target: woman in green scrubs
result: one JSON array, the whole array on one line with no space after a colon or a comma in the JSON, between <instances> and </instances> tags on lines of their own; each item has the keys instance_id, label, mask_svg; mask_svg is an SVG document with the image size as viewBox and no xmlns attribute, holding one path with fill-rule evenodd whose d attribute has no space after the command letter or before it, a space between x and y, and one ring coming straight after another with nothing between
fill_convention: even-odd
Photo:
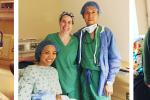
<instances>
[{"instance_id":1,"label":"woman in green scrubs","mask_svg":"<svg viewBox=\"0 0 150 100\"><path fill-rule=\"evenodd\" d=\"M59 76L59 80L61 85L62 91L64 95L68 95L71 99L72 98L79 100L80 95L79 90L79 78L77 68L76 60L78 45L78 41L76 37L71 34L73 24L74 24L73 16L72 13L64 12L60 15L59 22L60 28L60 32L49 34L47 35L46 39L49 39L56 43L59 49L59 51L57 55L56 59L54 63L57 69Z\"/></svg>"}]
</instances>

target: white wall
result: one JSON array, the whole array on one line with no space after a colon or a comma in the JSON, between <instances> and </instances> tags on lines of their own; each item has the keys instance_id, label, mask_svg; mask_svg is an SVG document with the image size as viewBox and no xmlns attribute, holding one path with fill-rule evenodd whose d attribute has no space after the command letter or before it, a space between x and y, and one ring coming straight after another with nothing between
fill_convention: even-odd
<instances>
[{"instance_id":1,"label":"white wall","mask_svg":"<svg viewBox=\"0 0 150 100\"><path fill-rule=\"evenodd\" d=\"M20 40L22 38L26 39L27 38L41 38L45 37L47 33L55 32L58 31L59 27L58 26L58 18L60 7L60 0L19 0L19 36Z\"/></svg>"},{"instance_id":2,"label":"white wall","mask_svg":"<svg viewBox=\"0 0 150 100\"><path fill-rule=\"evenodd\" d=\"M61 11L66 11L73 12L73 13L75 17L75 23L73 28L73 32L76 32L77 30L85 25L84 21L81 15L80 16L80 11L82 6L84 3L84 1L82 0L78 0L78 2L75 0L61 0Z\"/></svg>"},{"instance_id":3,"label":"white wall","mask_svg":"<svg viewBox=\"0 0 150 100\"><path fill-rule=\"evenodd\" d=\"M100 19L99 22L100 23L107 26L113 31L116 38L116 41L119 48L121 54L122 60L127 61L129 60L129 0L100 0L100 3L104 13L103 14Z\"/></svg>"},{"instance_id":4,"label":"white wall","mask_svg":"<svg viewBox=\"0 0 150 100\"><path fill-rule=\"evenodd\" d=\"M150 28L150 0L147 0L147 5L148 17L148 25Z\"/></svg>"},{"instance_id":5,"label":"white wall","mask_svg":"<svg viewBox=\"0 0 150 100\"><path fill-rule=\"evenodd\" d=\"M145 34L147 32L148 26L147 12L146 8L147 4L146 6L146 0L135 0L136 4L137 15L138 23L139 34Z\"/></svg>"}]
</instances>

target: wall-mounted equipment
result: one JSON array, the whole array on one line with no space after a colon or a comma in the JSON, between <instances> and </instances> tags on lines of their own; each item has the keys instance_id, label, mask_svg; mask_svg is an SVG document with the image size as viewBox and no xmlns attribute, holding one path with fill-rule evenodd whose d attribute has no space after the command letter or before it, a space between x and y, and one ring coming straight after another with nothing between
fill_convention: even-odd
<instances>
[{"instance_id":1,"label":"wall-mounted equipment","mask_svg":"<svg viewBox=\"0 0 150 100\"><path fill-rule=\"evenodd\" d=\"M14 8L14 1L12 0L2 0L0 3L0 9L5 10L13 10Z\"/></svg>"},{"instance_id":2,"label":"wall-mounted equipment","mask_svg":"<svg viewBox=\"0 0 150 100\"><path fill-rule=\"evenodd\" d=\"M3 47L3 34L0 30L0 47Z\"/></svg>"},{"instance_id":3,"label":"wall-mounted equipment","mask_svg":"<svg viewBox=\"0 0 150 100\"><path fill-rule=\"evenodd\" d=\"M14 15L14 0L0 0L0 19L13 19Z\"/></svg>"}]
</instances>

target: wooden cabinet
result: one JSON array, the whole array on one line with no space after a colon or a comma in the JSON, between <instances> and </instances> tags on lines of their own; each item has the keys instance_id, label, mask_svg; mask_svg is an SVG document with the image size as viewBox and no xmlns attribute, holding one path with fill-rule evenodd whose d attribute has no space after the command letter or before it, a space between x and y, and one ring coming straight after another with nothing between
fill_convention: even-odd
<instances>
[{"instance_id":1,"label":"wooden cabinet","mask_svg":"<svg viewBox=\"0 0 150 100\"><path fill-rule=\"evenodd\" d=\"M12 19L13 21L14 15L14 0L0 0L0 19L3 20L8 20Z\"/></svg>"},{"instance_id":2,"label":"wooden cabinet","mask_svg":"<svg viewBox=\"0 0 150 100\"><path fill-rule=\"evenodd\" d=\"M14 36L11 34L4 34L3 41L3 47L0 51L0 59L2 60L6 60L10 61L13 60L14 56Z\"/></svg>"},{"instance_id":3,"label":"wooden cabinet","mask_svg":"<svg viewBox=\"0 0 150 100\"><path fill-rule=\"evenodd\" d=\"M13 48L14 50L14 35L13 37L14 31L14 0L0 0L0 31L2 31L4 35L3 36L3 48L0 48L0 67L4 65L5 66L9 66L12 62L13 64L14 53Z\"/></svg>"}]
</instances>

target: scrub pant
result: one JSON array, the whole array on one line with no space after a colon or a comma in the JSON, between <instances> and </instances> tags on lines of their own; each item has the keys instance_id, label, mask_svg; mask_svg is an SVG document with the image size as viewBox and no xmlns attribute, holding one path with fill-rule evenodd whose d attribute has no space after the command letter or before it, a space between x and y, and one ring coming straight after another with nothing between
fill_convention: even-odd
<instances>
[{"instance_id":1,"label":"scrub pant","mask_svg":"<svg viewBox=\"0 0 150 100\"><path fill-rule=\"evenodd\" d=\"M90 77L88 81L87 82L86 75L86 71L84 68L83 71L81 75L81 82L82 94L81 98L82 96L82 100L111 100L111 97L103 96L98 96L98 92L96 91L98 91L98 87L99 81L100 71L94 70L90 70Z\"/></svg>"}]
</instances>

